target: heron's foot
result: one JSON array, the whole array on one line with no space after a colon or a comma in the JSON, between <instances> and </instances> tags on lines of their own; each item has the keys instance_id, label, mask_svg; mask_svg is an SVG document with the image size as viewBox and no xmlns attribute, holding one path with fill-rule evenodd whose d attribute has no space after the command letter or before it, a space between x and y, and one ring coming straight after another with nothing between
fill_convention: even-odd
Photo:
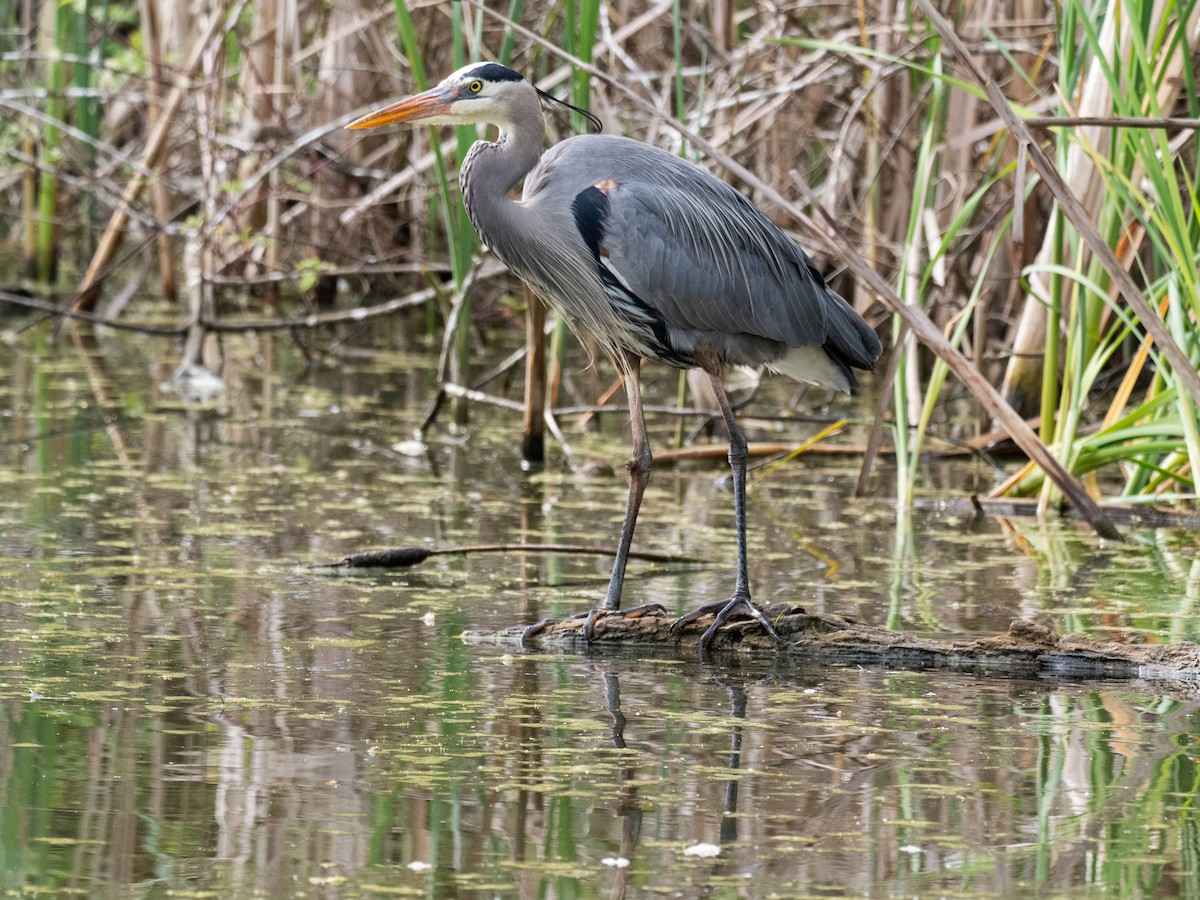
<instances>
[{"instance_id":1,"label":"heron's foot","mask_svg":"<svg viewBox=\"0 0 1200 900\"><path fill-rule=\"evenodd\" d=\"M651 614L668 615L667 611L661 604L651 603L625 610L613 610L598 608L564 617L544 619L528 627L521 634L521 644L527 647L529 639L556 624L581 621L581 635L588 644L593 640L595 623L601 618L612 615L635 619Z\"/></svg>"},{"instance_id":2,"label":"heron's foot","mask_svg":"<svg viewBox=\"0 0 1200 900\"><path fill-rule=\"evenodd\" d=\"M701 653L707 653L719 629L729 622L737 619L752 618L758 621L763 630L778 644L784 642L760 608L756 606L747 594L735 594L731 599L705 605L677 619L670 627L670 632L678 636L689 623L708 615L714 615L713 621L700 637L699 646Z\"/></svg>"}]
</instances>

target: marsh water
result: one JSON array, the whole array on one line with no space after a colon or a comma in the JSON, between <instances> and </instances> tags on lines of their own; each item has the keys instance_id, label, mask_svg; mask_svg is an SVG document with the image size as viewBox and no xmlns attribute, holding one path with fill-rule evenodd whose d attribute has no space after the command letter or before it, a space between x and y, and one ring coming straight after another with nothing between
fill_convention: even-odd
<instances>
[{"instance_id":1,"label":"marsh water","mask_svg":"<svg viewBox=\"0 0 1200 900\"><path fill-rule=\"evenodd\" d=\"M65 328L12 332L0 352L0 660L0 855L5 893L121 897L423 897L1200 896L1199 699L1184 685L990 678L763 658L541 654L462 642L463 629L495 629L594 606L607 584L607 560L564 553L439 556L414 569L341 577L304 567L375 548L515 542L613 544L624 507L624 416L610 412L586 435L564 418L575 468L554 447L545 470L525 472L519 463L519 414L476 403L465 432L439 422L419 443L412 436L434 392L433 355L373 352L310 360L285 337L229 340L223 392L189 396L169 384L177 347L133 336ZM796 460L756 481L750 496L751 577L760 602L788 601L918 633L955 637L1000 632L1018 615L1111 641L1195 640L1200 586L1192 532L1132 529L1125 545L1107 544L1069 522L959 518L925 508L897 517L885 471L866 500L851 497L857 460ZM707 560L700 564L632 563L625 603L656 601L678 612L727 595L732 583L732 510L720 463L656 468L636 546ZM926 496L955 496L987 486L998 476L981 462L952 462L923 472ZM803 440L820 424L771 420L791 390L778 386L754 401L756 437ZM674 373L648 370L650 395L671 404ZM652 416L655 446L670 445L677 420Z\"/></svg>"}]
</instances>

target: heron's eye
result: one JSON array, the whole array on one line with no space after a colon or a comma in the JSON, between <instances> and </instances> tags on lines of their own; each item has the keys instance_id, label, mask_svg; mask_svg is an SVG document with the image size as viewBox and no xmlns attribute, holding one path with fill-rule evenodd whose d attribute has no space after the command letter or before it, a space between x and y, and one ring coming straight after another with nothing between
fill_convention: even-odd
<instances>
[{"instance_id":1,"label":"heron's eye","mask_svg":"<svg viewBox=\"0 0 1200 900\"><path fill-rule=\"evenodd\" d=\"M482 90L483 84L480 80L473 80L469 85L469 90L473 93L478 93Z\"/></svg>"}]
</instances>

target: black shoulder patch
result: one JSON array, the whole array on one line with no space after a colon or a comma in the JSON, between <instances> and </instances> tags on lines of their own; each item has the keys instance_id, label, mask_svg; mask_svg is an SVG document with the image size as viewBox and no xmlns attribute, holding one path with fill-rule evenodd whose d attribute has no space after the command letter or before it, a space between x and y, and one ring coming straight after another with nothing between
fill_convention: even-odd
<instances>
[{"instance_id":1,"label":"black shoulder patch","mask_svg":"<svg viewBox=\"0 0 1200 900\"><path fill-rule=\"evenodd\" d=\"M619 182L608 178L579 192L572 201L572 210L581 238L592 254L597 265L597 274L605 290L616 325L618 339L623 345L648 358L656 358L670 365L685 368L695 367L698 363L690 354L676 350L672 344L670 328L662 314L634 293L600 258L609 256L604 244L611 205L608 192L619 186Z\"/></svg>"},{"instance_id":2,"label":"black shoulder patch","mask_svg":"<svg viewBox=\"0 0 1200 900\"><path fill-rule=\"evenodd\" d=\"M524 80L522 75L507 67L496 63L484 63L466 72L468 76L490 82L500 82Z\"/></svg>"},{"instance_id":3,"label":"black shoulder patch","mask_svg":"<svg viewBox=\"0 0 1200 900\"><path fill-rule=\"evenodd\" d=\"M605 230L605 225L610 209L609 199L605 192L593 184L577 194L572 204L572 209L577 227L585 244L592 252L596 262L600 262L601 251Z\"/></svg>"}]
</instances>

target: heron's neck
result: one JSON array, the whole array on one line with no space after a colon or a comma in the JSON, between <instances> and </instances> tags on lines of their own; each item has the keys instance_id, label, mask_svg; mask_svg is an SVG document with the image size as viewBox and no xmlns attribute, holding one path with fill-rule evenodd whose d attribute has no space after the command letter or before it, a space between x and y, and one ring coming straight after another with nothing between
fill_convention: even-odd
<instances>
[{"instance_id":1,"label":"heron's neck","mask_svg":"<svg viewBox=\"0 0 1200 900\"><path fill-rule=\"evenodd\" d=\"M508 195L536 164L541 152L543 129L509 127L502 127L499 136L495 142L479 141L472 146L463 163L460 178L464 204L473 224L482 237L503 258L508 236L516 233L514 219L520 215L520 206Z\"/></svg>"}]
</instances>

